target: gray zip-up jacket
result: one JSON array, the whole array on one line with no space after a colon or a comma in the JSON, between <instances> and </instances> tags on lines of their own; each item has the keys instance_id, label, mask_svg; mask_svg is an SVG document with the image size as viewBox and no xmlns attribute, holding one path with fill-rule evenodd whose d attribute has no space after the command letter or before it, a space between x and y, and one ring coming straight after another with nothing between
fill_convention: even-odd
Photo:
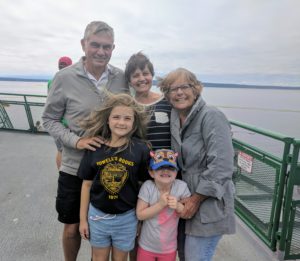
<instances>
[{"instance_id":1,"label":"gray zip-up jacket","mask_svg":"<svg viewBox=\"0 0 300 261\"><path fill-rule=\"evenodd\" d=\"M42 117L44 128L48 131L50 135L62 142L63 146L62 163L60 170L71 175L76 175L84 150L80 150L76 149L76 144L85 131L80 127L79 122L88 116L93 109L101 105L106 96L105 91L99 91L93 83L88 77L84 69L83 62L84 56L80 61L71 66L57 72L52 82L51 88L47 99ZM114 93L124 92L129 93L129 90L125 80L124 73L119 69L110 65L108 80L106 87L107 91ZM69 127L65 127L60 121L63 116L67 122Z\"/></svg>"},{"instance_id":2,"label":"gray zip-up jacket","mask_svg":"<svg viewBox=\"0 0 300 261\"><path fill-rule=\"evenodd\" d=\"M232 181L233 167L233 159L234 155L233 150L230 125L224 114L216 108L207 106L204 100L200 96L193 106L181 129L180 126L179 116L176 110L172 108L171 120L172 148L179 153L178 162L182 172L182 178L187 184L192 194L197 193L209 196L206 200L202 202L198 211L192 219L186 221L186 234L196 236L201 236L205 237L224 234L230 234L235 232L234 201L234 186Z\"/></svg>"}]
</instances>

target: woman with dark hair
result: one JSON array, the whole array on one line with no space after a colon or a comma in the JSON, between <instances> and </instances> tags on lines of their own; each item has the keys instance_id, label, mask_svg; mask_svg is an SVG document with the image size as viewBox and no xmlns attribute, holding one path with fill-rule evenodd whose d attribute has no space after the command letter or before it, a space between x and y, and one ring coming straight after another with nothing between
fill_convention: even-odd
<instances>
[{"instance_id":1,"label":"woman with dark hair","mask_svg":"<svg viewBox=\"0 0 300 261\"><path fill-rule=\"evenodd\" d=\"M170 117L171 107L162 93L152 91L151 89L153 84L154 70L153 65L146 55L140 52L131 56L126 65L125 72L125 78L130 88L131 94L139 104L142 104L151 115L150 121L147 127L147 140L151 143L153 150L162 148L167 149L171 149L170 134Z\"/></svg>"}]
</instances>

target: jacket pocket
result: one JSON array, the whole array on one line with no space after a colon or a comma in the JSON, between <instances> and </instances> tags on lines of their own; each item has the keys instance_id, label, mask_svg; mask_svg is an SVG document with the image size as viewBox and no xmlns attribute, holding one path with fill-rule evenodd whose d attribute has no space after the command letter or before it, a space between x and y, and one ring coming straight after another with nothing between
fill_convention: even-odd
<instances>
[{"instance_id":1,"label":"jacket pocket","mask_svg":"<svg viewBox=\"0 0 300 261\"><path fill-rule=\"evenodd\" d=\"M200 217L201 223L212 223L217 222L225 218L226 217L225 204L224 198L221 198L220 200L216 198L208 198L201 204L199 212L200 212Z\"/></svg>"}]
</instances>

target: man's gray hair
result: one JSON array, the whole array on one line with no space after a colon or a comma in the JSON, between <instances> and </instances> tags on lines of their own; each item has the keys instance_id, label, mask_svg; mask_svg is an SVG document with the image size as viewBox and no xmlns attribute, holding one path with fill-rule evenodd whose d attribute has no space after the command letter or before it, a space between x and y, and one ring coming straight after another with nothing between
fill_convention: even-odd
<instances>
[{"instance_id":1,"label":"man's gray hair","mask_svg":"<svg viewBox=\"0 0 300 261\"><path fill-rule=\"evenodd\" d=\"M100 32L105 32L110 35L113 39L114 41L114 32L113 28L109 26L109 25L104 22L100 21L94 21L90 23L89 23L86 28L84 34L84 40L86 40L92 35L96 34Z\"/></svg>"}]
</instances>

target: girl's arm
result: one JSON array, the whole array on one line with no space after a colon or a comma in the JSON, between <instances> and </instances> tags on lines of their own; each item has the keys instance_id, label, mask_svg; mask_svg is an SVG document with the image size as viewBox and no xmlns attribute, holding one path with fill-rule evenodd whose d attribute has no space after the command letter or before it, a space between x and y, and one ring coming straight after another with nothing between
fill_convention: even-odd
<instances>
[{"instance_id":1,"label":"girl's arm","mask_svg":"<svg viewBox=\"0 0 300 261\"><path fill-rule=\"evenodd\" d=\"M82 184L81 192L80 211L80 223L79 230L81 235L83 239L89 239L89 235L88 216L88 211L90 199L90 189L93 181L91 180L84 180Z\"/></svg>"},{"instance_id":2,"label":"girl's arm","mask_svg":"<svg viewBox=\"0 0 300 261\"><path fill-rule=\"evenodd\" d=\"M140 220L145 220L153 217L158 214L161 210L167 206L167 202L168 192L161 194L159 201L153 205L151 206L146 202L141 199L138 199L136 211L137 217Z\"/></svg>"}]
</instances>

